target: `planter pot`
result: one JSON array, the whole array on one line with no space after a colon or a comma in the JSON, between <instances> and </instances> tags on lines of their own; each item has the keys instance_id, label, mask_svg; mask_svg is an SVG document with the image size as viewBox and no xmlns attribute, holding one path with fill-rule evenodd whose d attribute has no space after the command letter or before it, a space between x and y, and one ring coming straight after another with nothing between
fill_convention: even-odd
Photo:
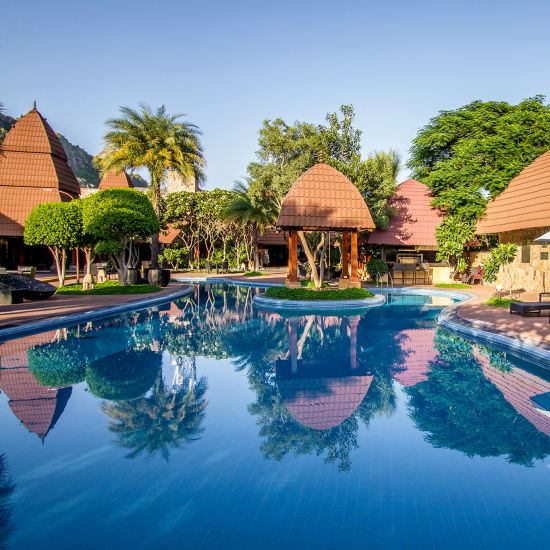
<instances>
[{"instance_id":1,"label":"planter pot","mask_svg":"<svg viewBox=\"0 0 550 550\"><path fill-rule=\"evenodd\" d=\"M136 268L130 268L128 271L128 282L131 286L132 285L136 284L140 276L140 270Z\"/></svg>"},{"instance_id":2,"label":"planter pot","mask_svg":"<svg viewBox=\"0 0 550 550\"><path fill-rule=\"evenodd\" d=\"M163 270L159 269L149 268L147 271L147 278L149 282L149 284L156 286L162 286L162 274Z\"/></svg>"},{"instance_id":3,"label":"planter pot","mask_svg":"<svg viewBox=\"0 0 550 550\"><path fill-rule=\"evenodd\" d=\"M162 271L161 284L162 287L166 287L169 283L171 278L171 271L168 269L163 269Z\"/></svg>"},{"instance_id":4,"label":"planter pot","mask_svg":"<svg viewBox=\"0 0 550 550\"><path fill-rule=\"evenodd\" d=\"M18 304L23 302L23 291L14 289L0 289L0 305L5 305Z\"/></svg>"}]
</instances>

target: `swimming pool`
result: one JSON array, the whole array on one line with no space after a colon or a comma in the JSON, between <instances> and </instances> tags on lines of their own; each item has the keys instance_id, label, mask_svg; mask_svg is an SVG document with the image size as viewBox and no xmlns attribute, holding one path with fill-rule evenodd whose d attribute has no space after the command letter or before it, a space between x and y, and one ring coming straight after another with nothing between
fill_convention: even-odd
<instances>
[{"instance_id":1,"label":"swimming pool","mask_svg":"<svg viewBox=\"0 0 550 550\"><path fill-rule=\"evenodd\" d=\"M0 486L0 538L9 549L112 549L195 548L540 548L548 542L550 463L550 373L502 352L463 340L435 327L434 317L450 300L437 296L389 296L387 305L355 315L307 315L261 310L253 306L255 289L218 284L196 286L193 297L110 319L37 334L0 344L0 413L2 424Z\"/></svg>"}]
</instances>

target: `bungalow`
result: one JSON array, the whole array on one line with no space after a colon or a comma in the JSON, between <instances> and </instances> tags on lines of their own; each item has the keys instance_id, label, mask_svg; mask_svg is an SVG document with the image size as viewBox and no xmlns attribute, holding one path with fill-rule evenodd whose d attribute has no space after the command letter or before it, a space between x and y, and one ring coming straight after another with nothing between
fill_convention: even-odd
<instances>
[{"instance_id":1,"label":"bungalow","mask_svg":"<svg viewBox=\"0 0 550 550\"><path fill-rule=\"evenodd\" d=\"M499 243L514 243L518 245L519 252L510 269L512 284L515 288L523 288L527 291L540 292L546 285L546 275L550 267L548 243L536 243L535 239L550 230L550 150L536 159L511 181L506 189L499 195L490 201L482 218L478 222L476 231L480 234L498 234ZM507 282L501 273L497 282L506 286Z\"/></svg>"}]
</instances>

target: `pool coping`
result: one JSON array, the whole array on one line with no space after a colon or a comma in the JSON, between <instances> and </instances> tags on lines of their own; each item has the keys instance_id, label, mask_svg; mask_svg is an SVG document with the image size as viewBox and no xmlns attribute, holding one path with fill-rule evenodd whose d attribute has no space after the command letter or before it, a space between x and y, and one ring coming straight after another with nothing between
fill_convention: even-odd
<instances>
[{"instance_id":1,"label":"pool coping","mask_svg":"<svg viewBox=\"0 0 550 550\"><path fill-rule=\"evenodd\" d=\"M82 322L86 322L101 319L106 319L124 313L131 311L136 311L161 304L168 301L185 297L193 293L194 289L192 285L188 285L181 289L162 296L140 300L135 300L114 306L108 306L68 315L58 316L52 319L39 321L7 328L0 329L0 342L29 335L34 333L66 327Z\"/></svg>"},{"instance_id":2,"label":"pool coping","mask_svg":"<svg viewBox=\"0 0 550 550\"><path fill-rule=\"evenodd\" d=\"M253 297L254 304L262 308L273 310L293 310L291 311L303 310L307 312L312 311L350 311L363 310L381 306L386 302L386 297L381 294L374 294L372 298L357 299L349 300L292 300L269 298L262 295L257 295Z\"/></svg>"}]
</instances>

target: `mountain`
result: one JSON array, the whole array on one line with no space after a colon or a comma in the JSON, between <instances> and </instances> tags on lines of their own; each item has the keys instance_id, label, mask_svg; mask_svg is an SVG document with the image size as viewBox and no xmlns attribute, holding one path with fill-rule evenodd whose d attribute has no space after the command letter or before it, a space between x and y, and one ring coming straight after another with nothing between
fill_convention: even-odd
<instances>
[{"instance_id":1,"label":"mountain","mask_svg":"<svg viewBox=\"0 0 550 550\"><path fill-rule=\"evenodd\" d=\"M68 162L79 182L81 187L86 188L94 188L98 187L100 180L99 172L92 164L93 157L89 153L79 146L71 143L66 137L61 134L57 134L68 158ZM0 113L0 144L17 119L7 115ZM148 187L148 183L144 178L134 173L131 177L134 186L138 188L144 188Z\"/></svg>"}]
</instances>

